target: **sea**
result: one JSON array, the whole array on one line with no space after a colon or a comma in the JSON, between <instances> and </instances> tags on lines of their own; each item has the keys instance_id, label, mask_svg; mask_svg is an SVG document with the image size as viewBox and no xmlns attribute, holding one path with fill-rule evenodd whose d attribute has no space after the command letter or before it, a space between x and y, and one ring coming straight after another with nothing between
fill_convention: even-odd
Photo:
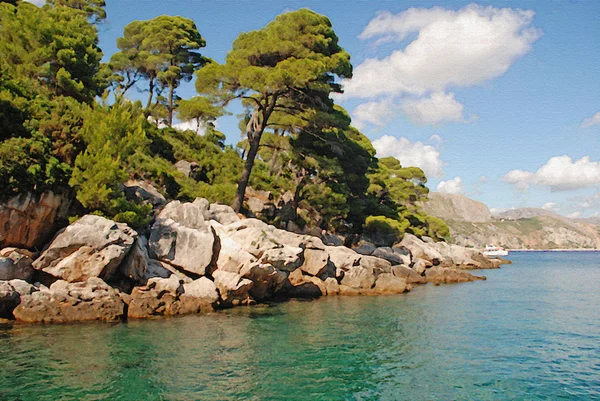
<instances>
[{"instance_id":1,"label":"sea","mask_svg":"<svg viewBox=\"0 0 600 401\"><path fill-rule=\"evenodd\" d=\"M431 400L600 400L600 252L530 252L509 254L513 263L496 270L474 271L488 280L457 284L419 286L407 294L383 296L331 297L313 301L292 301L278 304L236 308L205 315L155 319L113 324L16 325L0 329L0 400L20 401L65 400Z\"/></svg>"}]
</instances>

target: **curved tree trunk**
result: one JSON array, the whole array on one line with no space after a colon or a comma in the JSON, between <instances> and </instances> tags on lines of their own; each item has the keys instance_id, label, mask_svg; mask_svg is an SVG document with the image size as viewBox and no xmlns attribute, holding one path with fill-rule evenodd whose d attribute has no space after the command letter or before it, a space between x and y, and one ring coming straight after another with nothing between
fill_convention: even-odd
<instances>
[{"instance_id":1,"label":"curved tree trunk","mask_svg":"<svg viewBox=\"0 0 600 401\"><path fill-rule=\"evenodd\" d=\"M241 209L244 199L245 193L249 180L256 156L258 152L260 141L262 134L256 133L255 137L249 143L249 148L247 156L239 183L236 191L236 195L233 202L232 207L235 211L239 213Z\"/></svg>"}]
</instances>

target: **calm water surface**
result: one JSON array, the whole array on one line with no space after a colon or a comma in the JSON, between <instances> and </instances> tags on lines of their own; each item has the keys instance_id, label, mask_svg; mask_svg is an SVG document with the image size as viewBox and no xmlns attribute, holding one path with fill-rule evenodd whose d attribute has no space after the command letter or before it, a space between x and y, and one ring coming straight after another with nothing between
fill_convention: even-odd
<instances>
[{"instance_id":1,"label":"calm water surface","mask_svg":"<svg viewBox=\"0 0 600 401\"><path fill-rule=\"evenodd\" d=\"M489 278L484 282L439 286L427 285L404 295L372 297L339 297L310 302L291 302L270 307L239 308L210 315L113 324L83 324L44 326L22 325L0 330L0 400L393 400L600 400L600 253L529 253L510 255L514 263L499 270L480 272Z\"/></svg>"}]
</instances>

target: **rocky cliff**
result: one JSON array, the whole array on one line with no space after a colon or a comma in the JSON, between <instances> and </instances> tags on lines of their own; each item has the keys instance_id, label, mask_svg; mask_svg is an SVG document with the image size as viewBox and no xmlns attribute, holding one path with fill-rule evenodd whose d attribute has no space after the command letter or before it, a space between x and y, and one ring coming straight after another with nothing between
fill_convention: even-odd
<instances>
[{"instance_id":1,"label":"rocky cliff","mask_svg":"<svg viewBox=\"0 0 600 401\"><path fill-rule=\"evenodd\" d=\"M600 249L600 226L581 219L570 219L542 209L531 208L515 209L493 216L484 204L459 195L432 193L430 201L424 207L427 213L443 219L451 229L451 242L462 246L482 248L487 244L499 245L509 249Z\"/></svg>"},{"instance_id":2,"label":"rocky cliff","mask_svg":"<svg viewBox=\"0 0 600 401\"><path fill-rule=\"evenodd\" d=\"M485 278L469 274L465 269L498 268L501 261L488 259L476 250L406 234L401 242L387 248L361 249L362 254L347 247L328 245L324 238L285 231L253 218L243 219L228 206L213 204L202 198L190 203L171 202L162 207L152 225L139 232L122 223L118 223L97 215L87 215L59 231L39 255L24 249L7 248L0 251L0 319L47 323L90 320L110 321L197 313L236 306L289 298L316 298L320 296L390 294L408 292L414 284L464 282Z\"/></svg>"}]
</instances>

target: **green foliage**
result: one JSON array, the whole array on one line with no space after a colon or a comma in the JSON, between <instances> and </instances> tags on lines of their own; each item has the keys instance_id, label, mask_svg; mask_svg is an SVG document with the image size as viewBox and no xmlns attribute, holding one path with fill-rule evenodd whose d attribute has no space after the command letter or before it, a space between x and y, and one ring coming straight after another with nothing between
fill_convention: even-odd
<instances>
[{"instance_id":1,"label":"green foliage","mask_svg":"<svg viewBox=\"0 0 600 401\"><path fill-rule=\"evenodd\" d=\"M124 28L124 35L117 40L117 45L120 50L111 57L110 65L115 74L114 78L123 93L144 78L148 83L149 96L146 108L150 109L155 91L168 90L168 97L165 101L167 123L171 126L175 102L175 90L179 85L181 81L189 81L196 70L208 62L209 60L196 51L206 44L192 20L183 17L162 15L151 20L143 21L133 21Z\"/></svg>"},{"instance_id":2,"label":"green foliage","mask_svg":"<svg viewBox=\"0 0 600 401\"><path fill-rule=\"evenodd\" d=\"M101 50L97 47L98 39L96 29L88 22L84 13L68 7L40 8L26 2L19 2L17 8L4 2L0 4L0 56L5 62L5 66L13 76L18 76L29 90L35 92L42 92L50 96L58 95L69 96L81 101L91 102L95 96L101 94L104 88L96 75L100 71Z\"/></svg>"},{"instance_id":3,"label":"green foliage","mask_svg":"<svg viewBox=\"0 0 600 401\"><path fill-rule=\"evenodd\" d=\"M87 16L91 22L98 22L104 20L106 17L106 12L103 8L107 5L104 0L47 0L47 3L55 6L56 7L69 7L78 10L83 11Z\"/></svg>"},{"instance_id":4,"label":"green foliage","mask_svg":"<svg viewBox=\"0 0 600 401\"><path fill-rule=\"evenodd\" d=\"M411 224L405 219L399 220L390 218L383 216L368 216L365 221L365 227L364 225L365 234L372 238L380 238L379 243L390 245L402 237Z\"/></svg>"}]
</instances>

